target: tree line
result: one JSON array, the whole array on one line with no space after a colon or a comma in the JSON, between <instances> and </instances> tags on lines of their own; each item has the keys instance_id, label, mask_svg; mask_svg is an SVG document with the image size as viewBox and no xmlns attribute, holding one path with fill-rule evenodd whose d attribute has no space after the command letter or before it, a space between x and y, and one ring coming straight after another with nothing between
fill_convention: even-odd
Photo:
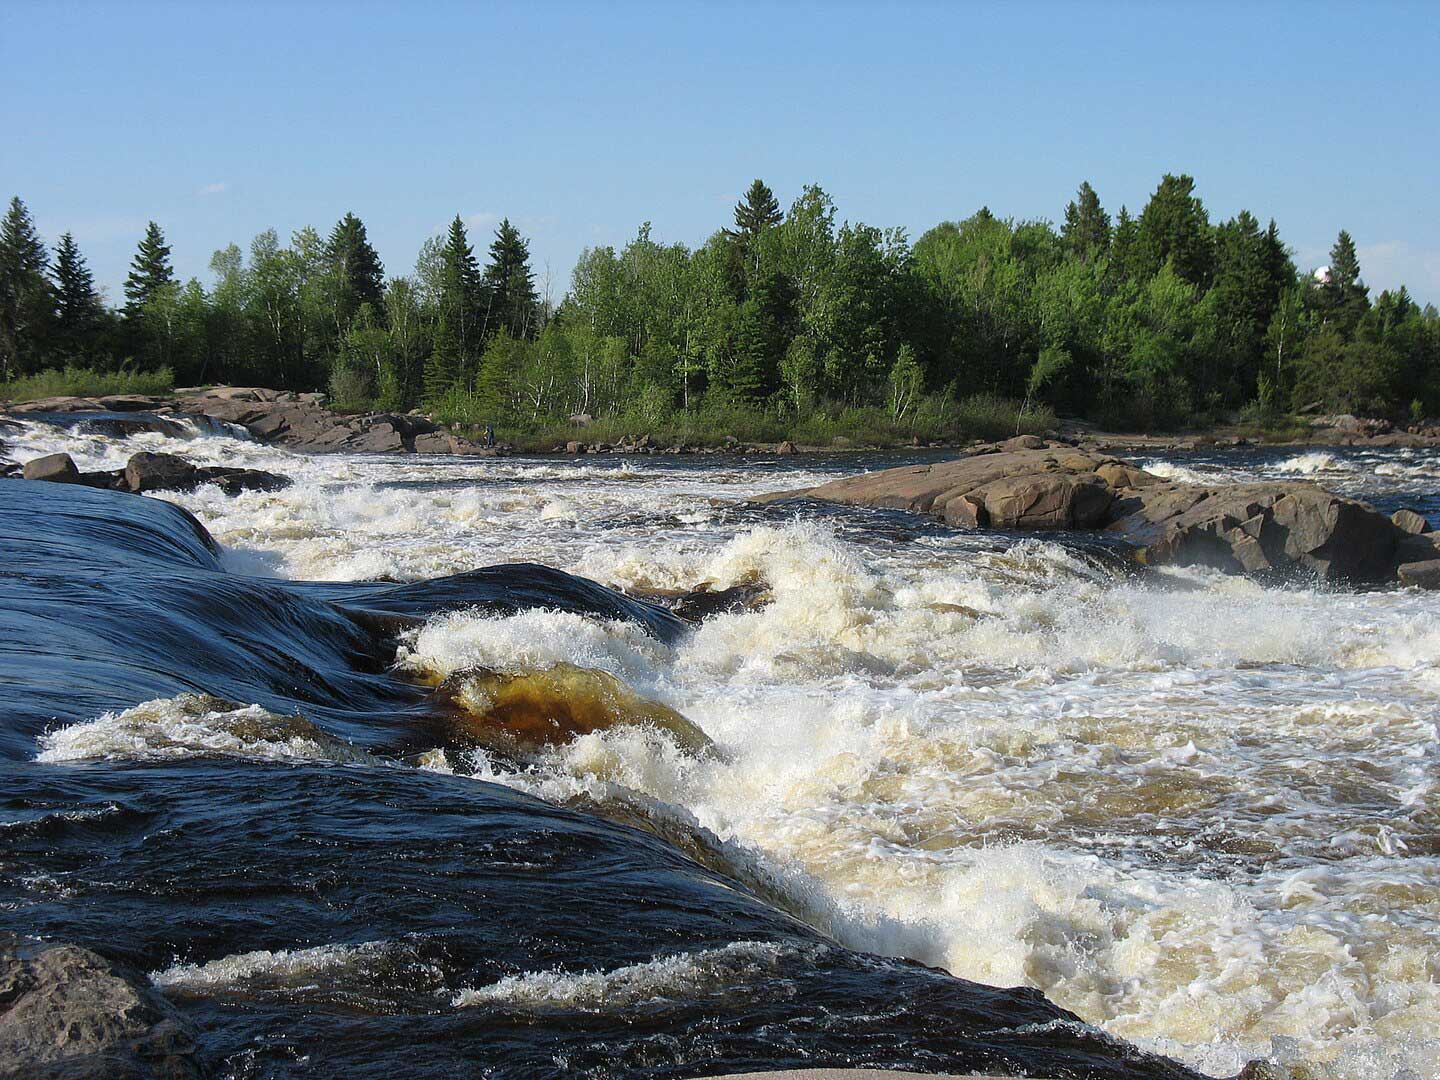
<instances>
[{"instance_id":1,"label":"tree line","mask_svg":"<svg viewBox=\"0 0 1440 1080\"><path fill-rule=\"evenodd\" d=\"M423 245L411 274L388 278L360 218L348 213L326 234L303 227L284 246L273 229L213 254L211 285L176 278L164 233L153 221L138 246L118 309L105 304L70 233L48 250L18 196L0 224L0 380L60 365L171 370L179 383L227 382L327 390L339 408L424 408L447 417L533 430L580 413L659 425L677 416L763 414L783 422L820 414L883 416L891 425L933 426L957 400L982 394L1129 428L1206 422L1237 413L1262 419L1309 407L1416 418L1440 413L1440 316L1401 288L1370 297L1351 236L1341 230L1326 269L1300 273L1272 218L1264 228L1250 211L1213 225L1190 176L1166 174L1137 216L1122 206L1113 219L1087 181L1064 209L1060 224L999 218L987 210L936 225L912 243L904 231L838 221L835 203L819 186L807 186L786 210L760 179L737 202L732 221L697 248L657 241L646 222L627 245L584 250L558 306L538 295L526 241L507 219L496 230L482 267L461 218Z\"/></svg>"}]
</instances>

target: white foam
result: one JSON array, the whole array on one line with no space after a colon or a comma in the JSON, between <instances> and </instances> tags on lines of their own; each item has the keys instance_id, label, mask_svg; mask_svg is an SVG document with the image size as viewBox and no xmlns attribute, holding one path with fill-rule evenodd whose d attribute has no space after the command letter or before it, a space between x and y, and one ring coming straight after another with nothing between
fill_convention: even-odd
<instances>
[{"instance_id":1,"label":"white foam","mask_svg":"<svg viewBox=\"0 0 1440 1080\"><path fill-rule=\"evenodd\" d=\"M166 760L217 755L279 761L323 761L378 764L379 760L324 732L299 716L278 716L256 705L242 707L199 695L187 694L168 699L155 699L117 713L107 713L95 720L70 725L40 736L37 761L49 763L89 760Z\"/></svg>"},{"instance_id":2,"label":"white foam","mask_svg":"<svg viewBox=\"0 0 1440 1080\"><path fill-rule=\"evenodd\" d=\"M486 1005L592 1011L613 1011L655 1000L672 999L692 1000L721 994L757 976L781 971L784 963L794 958L801 950L794 946L765 942L740 942L713 949L672 955L606 971L567 973L556 971L532 972L506 977L491 985L459 991L451 1002L457 1009Z\"/></svg>"}]
</instances>

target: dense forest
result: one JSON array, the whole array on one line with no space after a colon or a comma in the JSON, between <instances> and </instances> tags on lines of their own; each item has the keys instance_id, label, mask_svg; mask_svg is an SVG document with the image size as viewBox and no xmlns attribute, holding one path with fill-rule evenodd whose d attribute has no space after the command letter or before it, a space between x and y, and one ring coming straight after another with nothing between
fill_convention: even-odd
<instances>
[{"instance_id":1,"label":"dense forest","mask_svg":"<svg viewBox=\"0 0 1440 1080\"><path fill-rule=\"evenodd\" d=\"M1310 407L1415 420L1440 413L1440 316L1399 289L1369 296L1351 236L1340 231L1327 268L1299 273L1272 219L1265 227L1249 211L1213 225L1189 175L1165 175L1139 214L1107 212L1088 182L1064 210L1061 225L996 217L989 209L935 226L911 243L904 231L838 221L835 204L820 187L807 186L786 212L766 185L756 179L735 207L733 222L696 248L656 241L647 222L625 247L585 250L558 305L538 296L526 241L508 220L500 222L482 266L460 217L422 246L412 273L388 278L360 218L347 213L328 234L304 227L285 246L273 230L213 254L211 285L176 279L165 235L153 221L138 246L118 309L105 304L70 233L48 250L21 199L12 199L0 233L0 381L9 382L54 367L164 371L181 384L220 382L328 390L336 408L426 409L448 419L494 423L511 431L540 430L580 413L642 426L762 417L777 425L883 423L893 430L941 431L966 401L1017 402L1019 410L1085 417L1122 429L1201 424L1239 415L1259 422Z\"/></svg>"}]
</instances>

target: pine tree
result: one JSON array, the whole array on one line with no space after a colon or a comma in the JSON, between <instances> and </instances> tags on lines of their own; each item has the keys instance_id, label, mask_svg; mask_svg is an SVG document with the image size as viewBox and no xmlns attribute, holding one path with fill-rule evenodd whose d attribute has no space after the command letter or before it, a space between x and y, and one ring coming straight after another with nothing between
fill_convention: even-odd
<instances>
[{"instance_id":1,"label":"pine tree","mask_svg":"<svg viewBox=\"0 0 1440 1080\"><path fill-rule=\"evenodd\" d=\"M1061 234L1072 252L1087 261L1096 254L1105 252L1110 242L1110 217L1103 209L1096 193L1086 180L1078 190L1077 199L1067 204Z\"/></svg>"},{"instance_id":2,"label":"pine tree","mask_svg":"<svg viewBox=\"0 0 1440 1080\"><path fill-rule=\"evenodd\" d=\"M383 319L384 307L384 270L378 254L370 244L363 221L348 211L333 229L326 244L325 253L335 277L335 294L333 298L333 315L336 333L343 338L362 305L370 304L373 312Z\"/></svg>"},{"instance_id":3,"label":"pine tree","mask_svg":"<svg viewBox=\"0 0 1440 1080\"><path fill-rule=\"evenodd\" d=\"M140 315L147 304L161 294L165 287L174 283L175 279L170 261L171 249L165 243L163 234L157 223L149 221L145 235L140 242L124 286L126 301L124 311L127 319L134 319Z\"/></svg>"},{"instance_id":4,"label":"pine tree","mask_svg":"<svg viewBox=\"0 0 1440 1080\"><path fill-rule=\"evenodd\" d=\"M57 245L54 271L56 306L56 342L66 359L75 356L85 356L92 352L95 335L100 327L104 313L103 305L94 284L93 276L71 233L65 232Z\"/></svg>"},{"instance_id":5,"label":"pine tree","mask_svg":"<svg viewBox=\"0 0 1440 1080\"><path fill-rule=\"evenodd\" d=\"M502 330L517 339L532 339L538 331L538 301L534 285L534 276L529 265L528 244L506 218L500 223L489 251L489 261L483 277L487 309L486 336Z\"/></svg>"},{"instance_id":6,"label":"pine tree","mask_svg":"<svg viewBox=\"0 0 1440 1080\"><path fill-rule=\"evenodd\" d=\"M48 348L53 319L53 291L47 277L48 255L24 203L15 196L0 226L0 381L37 369Z\"/></svg>"},{"instance_id":7,"label":"pine tree","mask_svg":"<svg viewBox=\"0 0 1440 1080\"><path fill-rule=\"evenodd\" d=\"M1194 180L1190 176L1165 174L1139 218L1137 240L1142 276L1154 276L1167 261L1173 261L1177 275L1183 280L1204 289L1208 286L1213 273L1213 240L1207 214L1199 198L1194 195Z\"/></svg>"}]
</instances>

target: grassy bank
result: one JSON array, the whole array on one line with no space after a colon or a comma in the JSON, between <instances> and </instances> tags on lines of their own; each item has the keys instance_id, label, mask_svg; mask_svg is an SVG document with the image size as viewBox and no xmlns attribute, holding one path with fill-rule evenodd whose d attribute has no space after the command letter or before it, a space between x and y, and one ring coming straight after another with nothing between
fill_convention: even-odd
<instances>
[{"instance_id":1,"label":"grassy bank","mask_svg":"<svg viewBox=\"0 0 1440 1080\"><path fill-rule=\"evenodd\" d=\"M153 371L104 371L67 365L62 369L49 369L27 376L0 383L0 400L23 402L48 397L71 396L93 397L124 394L163 395L174 387L174 375L168 367Z\"/></svg>"}]
</instances>

